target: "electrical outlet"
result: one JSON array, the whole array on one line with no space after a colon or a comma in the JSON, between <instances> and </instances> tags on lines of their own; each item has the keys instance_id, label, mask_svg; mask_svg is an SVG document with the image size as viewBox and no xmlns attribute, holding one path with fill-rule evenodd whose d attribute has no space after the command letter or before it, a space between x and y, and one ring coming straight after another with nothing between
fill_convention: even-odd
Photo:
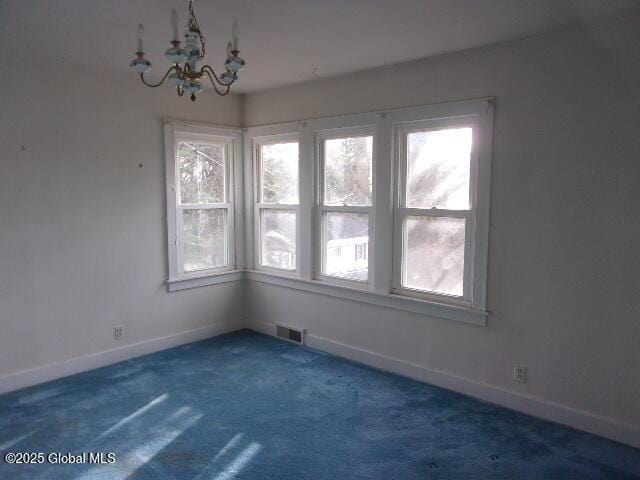
<instances>
[{"instance_id":1,"label":"electrical outlet","mask_svg":"<svg viewBox=\"0 0 640 480\"><path fill-rule=\"evenodd\" d=\"M518 364L514 364L513 369L513 379L515 382L526 383L527 377L527 375L526 366Z\"/></svg>"},{"instance_id":2,"label":"electrical outlet","mask_svg":"<svg viewBox=\"0 0 640 480\"><path fill-rule=\"evenodd\" d=\"M118 341L123 339L125 332L125 330L124 325L119 325L114 327L114 340Z\"/></svg>"}]
</instances>

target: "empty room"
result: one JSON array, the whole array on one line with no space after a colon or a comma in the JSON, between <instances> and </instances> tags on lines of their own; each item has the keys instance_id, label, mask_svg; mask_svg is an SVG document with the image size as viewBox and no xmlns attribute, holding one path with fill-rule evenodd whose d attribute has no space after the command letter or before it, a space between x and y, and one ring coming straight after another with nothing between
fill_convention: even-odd
<instances>
[{"instance_id":1,"label":"empty room","mask_svg":"<svg viewBox=\"0 0 640 480\"><path fill-rule=\"evenodd\" d=\"M277 480L640 480L640 1L623 0L0 0L0 433L0 480L78 479Z\"/></svg>"}]
</instances>

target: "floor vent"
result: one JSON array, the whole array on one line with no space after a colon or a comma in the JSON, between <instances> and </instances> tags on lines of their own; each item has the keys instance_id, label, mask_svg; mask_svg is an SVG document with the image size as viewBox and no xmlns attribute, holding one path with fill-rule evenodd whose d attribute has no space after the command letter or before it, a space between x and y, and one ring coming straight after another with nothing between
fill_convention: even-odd
<instances>
[{"instance_id":1,"label":"floor vent","mask_svg":"<svg viewBox=\"0 0 640 480\"><path fill-rule=\"evenodd\" d=\"M304 337L307 330L280 325L276 325L277 332L276 333L277 337L282 338L288 341L295 343L299 345L304 345Z\"/></svg>"}]
</instances>

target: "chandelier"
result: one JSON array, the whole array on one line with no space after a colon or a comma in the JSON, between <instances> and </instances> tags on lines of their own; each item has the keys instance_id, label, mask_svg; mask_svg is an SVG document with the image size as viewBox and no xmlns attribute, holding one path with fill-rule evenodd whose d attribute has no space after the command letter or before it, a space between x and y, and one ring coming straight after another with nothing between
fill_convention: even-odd
<instances>
[{"instance_id":1,"label":"chandelier","mask_svg":"<svg viewBox=\"0 0 640 480\"><path fill-rule=\"evenodd\" d=\"M205 65L198 69L196 64L205 57L205 39L201 31L193 9L193 0L189 0L189 12L187 30L184 35L185 41L185 47L181 48L181 43L178 39L178 16L176 10L172 10L171 20L173 31L172 47L165 51L165 56L172 64L158 83L150 83L145 79L145 75L152 67L151 62L144 58L143 42L144 28L142 22L138 27L138 46L136 56L130 63L130 67L140 75L140 79L146 86L154 88L160 86L168 79L175 87L179 96L190 95L191 100L195 101L197 94L203 89L202 80L207 77L218 95L224 96L228 94L232 85L237 81L237 73L245 66L245 61L238 56L238 25L235 21L232 28L232 41L227 43L227 57L224 63L225 70L219 77L210 65Z\"/></svg>"}]
</instances>

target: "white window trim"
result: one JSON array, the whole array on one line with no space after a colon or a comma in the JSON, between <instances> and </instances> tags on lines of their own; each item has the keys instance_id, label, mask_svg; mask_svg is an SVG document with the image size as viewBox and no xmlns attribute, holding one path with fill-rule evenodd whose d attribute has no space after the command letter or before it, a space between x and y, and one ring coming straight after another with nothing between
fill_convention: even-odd
<instances>
[{"instance_id":1,"label":"white window trim","mask_svg":"<svg viewBox=\"0 0 640 480\"><path fill-rule=\"evenodd\" d=\"M493 136L493 98L477 101L458 102L411 108L404 111L394 111L390 115L393 126L393 139L394 165L395 169L393 271L392 293L423 300L461 306L482 312L486 311L486 293L490 212L490 179ZM406 179L406 166L403 157L404 142L403 135L413 130L461 127L466 125L472 126L474 134L470 170L470 208L467 214L443 209L434 209L408 208L404 206ZM464 280L465 290L462 297L455 297L403 288L401 284L402 272L403 227L402 222L405 215L422 215L427 214L433 216L465 217L465 258L471 260L465 263Z\"/></svg>"},{"instance_id":2,"label":"white window trim","mask_svg":"<svg viewBox=\"0 0 640 480\"><path fill-rule=\"evenodd\" d=\"M242 132L235 128L165 119L164 124L167 216L168 277L167 282L169 291L174 291L201 286L238 280L242 277L242 270L244 258L242 236L242 198L236 180L242 177L241 161L241 148ZM191 272L182 272L181 251L180 245L181 217L178 213L185 205L179 205L179 187L176 183L177 173L176 150L178 142L183 140L202 141L214 141L226 144L225 181L226 202L222 204L211 204L216 208L225 208L227 212L227 242L225 246L228 264L222 267ZM202 208L201 204L195 207Z\"/></svg>"},{"instance_id":3,"label":"white window trim","mask_svg":"<svg viewBox=\"0 0 640 480\"><path fill-rule=\"evenodd\" d=\"M291 276L298 276L300 261L299 257L300 245L300 198L301 194L300 169L300 134L296 132L259 136L251 138L253 192L254 218L253 230L256 236L256 241L252 242L254 249L255 266L256 270ZM298 204L265 203L261 201L262 176L261 167L261 146L287 142L295 142L299 143L298 166ZM261 229L261 211L269 209L291 211L295 213L296 219L296 263L294 269L284 269L261 264L262 251L261 244L262 240Z\"/></svg>"},{"instance_id":4,"label":"white window trim","mask_svg":"<svg viewBox=\"0 0 640 480\"><path fill-rule=\"evenodd\" d=\"M288 275L281 271L267 271L256 267L254 246L247 249L247 279L293 289L311 292L433 317L448 319L484 326L487 318L486 301L487 261L489 237L490 178L493 136L493 97L473 100L461 101L367 113L253 127L247 128L245 138L245 170L253 169L253 137L298 133L300 139L298 241L298 271ZM477 125L478 144L475 201L475 243L467 248L474 248L473 280L469 304L444 296L404 295L394 291L394 271L399 263L396 253L398 228L394 228L398 195L397 183L396 131L412 123L461 118L473 118ZM317 139L318 132L352 128L362 128L375 126L373 170L373 202L370 218L370 246L368 254L370 283L343 281L335 277L330 277L331 283L317 277L319 242L318 222L319 206L317 195L319 182ZM254 221L246 222L246 244L255 246ZM250 193L247 203L247 217L253 219L254 199ZM245 190L254 191L255 181L250 174L245 180Z\"/></svg>"},{"instance_id":5,"label":"white window trim","mask_svg":"<svg viewBox=\"0 0 640 480\"><path fill-rule=\"evenodd\" d=\"M372 234L374 227L375 190L377 147L377 127L375 123L373 125L353 126L315 131L314 157L315 161L315 208L316 212L314 225L316 234L316 241L314 269L314 279L328 283L365 290L371 290L373 278L374 238ZM350 206L324 205L325 186L324 181L324 141L332 139L350 137L362 137L365 136L373 136L372 161L372 182L371 205L365 206ZM368 247L368 275L366 281L359 281L341 277L328 275L323 273L324 266L326 261L324 247L325 243L324 236L324 216L326 212L347 213L358 213L367 214L369 238Z\"/></svg>"},{"instance_id":6,"label":"white window trim","mask_svg":"<svg viewBox=\"0 0 640 480\"><path fill-rule=\"evenodd\" d=\"M293 278L268 272L248 270L245 278L257 282L295 290L314 293L376 306L438 318L453 320L472 325L485 326L487 313L466 307L423 300L391 294L380 294L370 290L312 280Z\"/></svg>"}]
</instances>

